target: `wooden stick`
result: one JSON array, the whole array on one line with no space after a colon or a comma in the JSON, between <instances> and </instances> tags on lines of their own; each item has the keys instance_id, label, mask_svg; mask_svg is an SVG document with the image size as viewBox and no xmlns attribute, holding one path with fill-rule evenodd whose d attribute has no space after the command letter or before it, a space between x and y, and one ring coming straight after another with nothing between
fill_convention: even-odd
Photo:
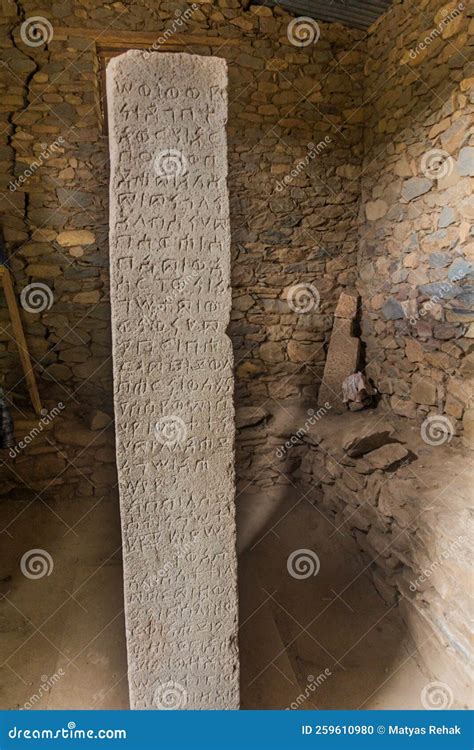
<instances>
[{"instance_id":1,"label":"wooden stick","mask_svg":"<svg viewBox=\"0 0 474 750\"><path fill-rule=\"evenodd\" d=\"M55 40L66 40L70 37L85 38L95 42L102 48L115 49L130 46L149 48L158 47L209 46L239 46L240 40L236 37L227 38L223 37L174 33L166 37L165 31L148 32L144 31L121 31L105 29L98 29L63 27L54 27L54 36Z\"/></svg>"},{"instance_id":2,"label":"wooden stick","mask_svg":"<svg viewBox=\"0 0 474 750\"><path fill-rule=\"evenodd\" d=\"M24 333L17 302L9 270L4 266L0 266L0 274L2 278L3 287L10 316L15 340L17 344L24 373L32 403L36 414L40 415L42 408L35 377Z\"/></svg>"}]
</instances>

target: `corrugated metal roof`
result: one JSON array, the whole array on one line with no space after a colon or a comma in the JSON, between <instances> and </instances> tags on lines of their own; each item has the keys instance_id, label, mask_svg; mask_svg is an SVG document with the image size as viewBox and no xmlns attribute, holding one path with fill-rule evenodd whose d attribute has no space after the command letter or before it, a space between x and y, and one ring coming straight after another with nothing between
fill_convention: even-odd
<instances>
[{"instance_id":1,"label":"corrugated metal roof","mask_svg":"<svg viewBox=\"0 0 474 750\"><path fill-rule=\"evenodd\" d=\"M388 9L391 4L392 0L277 0L263 0L257 3L273 6L277 5L299 16L307 16L317 20L332 22L339 22L351 27L363 29L367 28L381 15Z\"/></svg>"}]
</instances>

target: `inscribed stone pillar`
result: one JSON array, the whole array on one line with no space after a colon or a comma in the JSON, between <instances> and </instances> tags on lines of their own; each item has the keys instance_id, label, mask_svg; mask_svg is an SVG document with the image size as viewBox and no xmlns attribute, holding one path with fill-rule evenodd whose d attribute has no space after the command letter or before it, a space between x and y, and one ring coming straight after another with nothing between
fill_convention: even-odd
<instances>
[{"instance_id":1,"label":"inscribed stone pillar","mask_svg":"<svg viewBox=\"0 0 474 750\"><path fill-rule=\"evenodd\" d=\"M352 334L358 307L358 297L342 292L337 305L322 381L318 395L318 405L333 409L337 413L345 413L348 407L343 400L343 384L347 377L357 372L360 353L360 340Z\"/></svg>"},{"instance_id":2,"label":"inscribed stone pillar","mask_svg":"<svg viewBox=\"0 0 474 750\"><path fill-rule=\"evenodd\" d=\"M226 133L227 95L226 63L219 58L131 51L112 59L107 68L111 169L110 192L110 251L116 439L123 541L125 603L131 708L238 709L237 603L234 502L234 433L232 349L226 333L231 305Z\"/></svg>"}]
</instances>

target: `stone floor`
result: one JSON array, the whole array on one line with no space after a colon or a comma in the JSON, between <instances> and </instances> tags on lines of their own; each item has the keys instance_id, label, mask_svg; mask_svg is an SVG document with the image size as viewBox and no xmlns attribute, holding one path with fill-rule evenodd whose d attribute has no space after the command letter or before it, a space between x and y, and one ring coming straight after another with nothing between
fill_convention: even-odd
<instances>
[{"instance_id":1,"label":"stone floor","mask_svg":"<svg viewBox=\"0 0 474 750\"><path fill-rule=\"evenodd\" d=\"M401 625L399 615L381 600L354 553L350 536L335 534L303 492L284 489L258 493L247 491L238 498L242 553L240 559L242 708L285 708L293 704L303 708L420 708L419 692L427 681ZM119 709L128 707L118 508L115 503L105 500L87 507L71 500L55 506L39 501L31 504L10 502L0 504L0 527L3 531L0 555L1 601L0 630L0 708ZM319 575L299 580L288 575L287 556L300 547L316 550L320 561ZM50 574L37 579L25 577L20 568L22 556L31 549L45 550L52 558L47 564Z\"/></svg>"}]
</instances>

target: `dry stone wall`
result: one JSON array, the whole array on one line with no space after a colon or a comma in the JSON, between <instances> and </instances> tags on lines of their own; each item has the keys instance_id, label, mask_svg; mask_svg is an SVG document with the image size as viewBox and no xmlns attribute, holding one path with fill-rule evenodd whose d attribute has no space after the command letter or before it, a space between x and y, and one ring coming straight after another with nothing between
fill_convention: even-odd
<instances>
[{"instance_id":1,"label":"dry stone wall","mask_svg":"<svg viewBox=\"0 0 474 750\"><path fill-rule=\"evenodd\" d=\"M350 533L355 539L376 587L389 606L399 605L409 626L409 630L433 677L449 685L454 706L460 708L472 705L472 681L474 673L468 592L472 584L472 488L474 479L470 451L451 444L427 445L415 422L393 414L384 416L378 409L349 415L324 417L311 423L293 450L299 452L301 462L297 471L304 488L319 489L317 507L333 525L335 535Z\"/></svg>"},{"instance_id":2,"label":"dry stone wall","mask_svg":"<svg viewBox=\"0 0 474 750\"><path fill-rule=\"evenodd\" d=\"M334 309L341 290L355 284L360 162L362 157L362 71L365 45L362 32L321 23L318 41L299 47L288 38L289 13L260 6L245 8L236 0L189 4L137 2L111 5L69 0L46 5L40 12L47 21L32 45L25 42L29 18L41 14L36 5L28 0L2 6L5 44L0 71L2 99L2 217L18 294L29 285L45 285L43 301L22 312L28 339L36 363L41 394L48 413L60 402L65 406L35 434L34 440L0 468L4 491L28 497L44 491L49 498L110 497L116 484L114 457L107 203L108 153L100 106L101 88L100 62L96 44L79 34L61 35L61 27L156 32L155 51L172 34L199 36L199 42L174 48L204 56L216 55L227 60L229 73L228 159L232 249L233 306L229 331L234 347L237 407L243 407L303 395L315 399L323 369ZM9 326L2 337L2 373L15 398L17 434L22 439L39 425L31 411ZM244 473L256 448L249 442L239 448L237 466ZM301 305L310 307L307 315L296 312ZM34 160L39 166L24 174Z\"/></svg>"},{"instance_id":3,"label":"dry stone wall","mask_svg":"<svg viewBox=\"0 0 474 750\"><path fill-rule=\"evenodd\" d=\"M368 38L365 90L375 92L367 111L361 187L361 223L358 259L358 290L362 299L361 336L365 350L366 368L382 396L382 406L391 414L409 418L405 434L396 464L371 466L367 454L356 458L345 455L342 444L335 450L343 466L334 464L323 494L328 509L342 515L367 557L377 586L388 601L400 600L412 633L434 676L450 684L457 705L470 705L473 663L468 608L472 573L470 508L472 504L471 458L466 448L473 448L473 372L474 148L474 3L431 0L396 3L374 27ZM389 460L396 455L393 444L386 446Z\"/></svg>"},{"instance_id":4,"label":"dry stone wall","mask_svg":"<svg viewBox=\"0 0 474 750\"><path fill-rule=\"evenodd\" d=\"M473 291L474 238L473 234L474 140L474 7L472 2L408 1L394 6L375 26L368 38L365 90L375 93L367 110L364 160L361 183L362 192L358 287L362 298L362 337L365 343L367 370L382 394L388 408L398 414L423 421L427 415L444 414L456 434L464 428L465 442L473 444L473 338L474 334Z\"/></svg>"},{"instance_id":5,"label":"dry stone wall","mask_svg":"<svg viewBox=\"0 0 474 750\"><path fill-rule=\"evenodd\" d=\"M180 32L201 38L183 51L225 58L229 72L228 142L233 304L229 331L234 345L238 442L237 469L242 484L286 482L304 456L288 449L283 472L272 455L297 422L272 435L275 402L316 401L339 292L356 286L361 299L362 361L382 396L382 405L417 429L427 416L445 416L454 431L470 444L474 430L470 382L472 375L472 188L473 4L427 0L398 1L368 34L321 22L318 42L299 47L288 38L289 16L277 8L245 6L236 0L188 4L132 2L100 4L87 0L61 0L39 10L32 0L1 4L4 45L0 70L2 191L0 207L18 293L31 284L47 285L53 295L22 313L39 377L41 395L50 415L40 427L31 412L4 309L0 310L1 369L8 387L14 387L17 438L34 437L0 468L2 491L16 497L112 497L116 481L113 429L107 198L108 154L101 113L100 61L97 47L81 34L60 35L60 27L157 32L157 39ZM414 462L387 469L364 465L365 458L345 458L354 462L347 491L336 462L329 461L327 508L341 512L369 555L381 554L376 577L387 598L397 596L402 566L422 567L439 542L438 528L456 541L465 520L466 497L443 497L428 522L411 521L415 549L403 558L381 553L380 538L406 525L409 506L383 494L382 508L373 478L406 479ZM436 587L417 593L418 623L445 625L447 573L439 573ZM27 44L21 26L40 13L47 19L43 44ZM460 617L439 655L464 645L464 600ZM302 471L318 481L321 455L315 445ZM465 550L455 549L452 566L463 571ZM192 10L177 29L176 13ZM458 447L455 438L440 448Z\"/></svg>"}]
</instances>

